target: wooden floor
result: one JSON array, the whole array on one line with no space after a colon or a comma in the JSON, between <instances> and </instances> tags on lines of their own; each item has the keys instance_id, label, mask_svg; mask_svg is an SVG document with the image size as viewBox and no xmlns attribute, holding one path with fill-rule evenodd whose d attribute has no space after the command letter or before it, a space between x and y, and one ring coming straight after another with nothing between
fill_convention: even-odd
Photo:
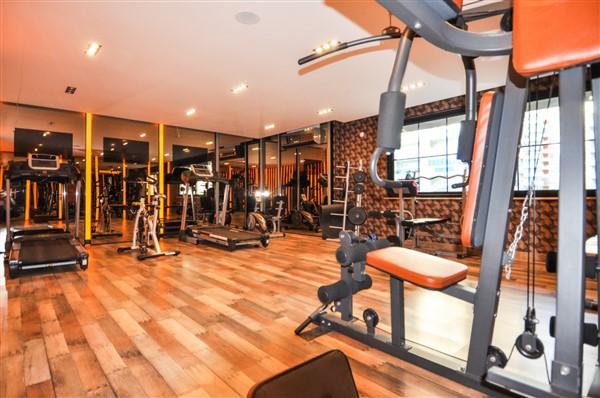
<instances>
[{"instance_id":1,"label":"wooden floor","mask_svg":"<svg viewBox=\"0 0 600 398\"><path fill-rule=\"evenodd\" d=\"M242 397L254 383L329 349L337 348L348 354L361 397L436 397L479 396L479 393L334 333L327 334L311 340L295 336L293 330L317 306L316 290L322 284L336 281L339 271L333 256L337 243L300 235L272 240L269 249L258 248L228 252L216 247L185 244L172 239L163 241L163 249L181 249L181 256L139 261L132 254L116 255L116 245L91 246L89 270L53 269L22 273L20 279L0 281L0 316L1 345L0 397L38 396L43 397L117 396L126 397ZM407 336L454 356L465 358L473 307L447 296L407 287ZM523 299L522 271L516 270L517 280L504 284L494 343L508 352L516 335L522 327ZM366 307L377 308L382 319L381 328L389 330L389 292L385 276L373 271L374 287L356 299L357 315ZM546 319L553 311L551 296L544 292L538 299L540 334L547 335ZM515 358L516 367L543 378L543 363ZM553 277L540 278L543 290L552 290ZM471 259L471 274L477 274L476 259ZM547 351L552 352L552 340L546 337ZM585 359L593 366L593 349Z\"/></svg>"}]
</instances>

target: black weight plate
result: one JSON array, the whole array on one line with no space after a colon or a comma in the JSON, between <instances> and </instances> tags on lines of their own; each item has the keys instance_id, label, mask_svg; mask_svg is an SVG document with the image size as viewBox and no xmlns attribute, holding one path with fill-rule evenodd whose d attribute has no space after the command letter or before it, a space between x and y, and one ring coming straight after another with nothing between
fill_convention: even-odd
<instances>
[{"instance_id":1,"label":"black weight plate","mask_svg":"<svg viewBox=\"0 0 600 398\"><path fill-rule=\"evenodd\" d=\"M354 225L360 225L364 224L367 218L367 213L365 209L361 207L353 207L348 213L348 217L350 222Z\"/></svg>"},{"instance_id":2,"label":"black weight plate","mask_svg":"<svg viewBox=\"0 0 600 398\"><path fill-rule=\"evenodd\" d=\"M352 176L353 180L357 183L362 183L366 181L367 175L364 171L355 171Z\"/></svg>"},{"instance_id":3,"label":"black weight plate","mask_svg":"<svg viewBox=\"0 0 600 398\"><path fill-rule=\"evenodd\" d=\"M353 189L354 193L358 195L359 194L363 194L365 191L365 185L362 183L357 183L359 184L355 184Z\"/></svg>"}]
</instances>

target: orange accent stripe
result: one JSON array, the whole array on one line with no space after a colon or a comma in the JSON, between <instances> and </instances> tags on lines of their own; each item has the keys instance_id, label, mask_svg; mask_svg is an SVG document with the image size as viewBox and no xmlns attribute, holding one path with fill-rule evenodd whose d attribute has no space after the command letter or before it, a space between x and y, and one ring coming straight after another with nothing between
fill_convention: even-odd
<instances>
[{"instance_id":1,"label":"orange accent stripe","mask_svg":"<svg viewBox=\"0 0 600 398\"><path fill-rule=\"evenodd\" d=\"M481 176L481 171L483 163L488 130L489 120L492 105L495 92L489 91L484 93L479 107L475 139L471 164L469 180L463 214L463 219L461 229L461 241L463 246L468 247L472 247L472 230L475 214L478 192Z\"/></svg>"}]
</instances>

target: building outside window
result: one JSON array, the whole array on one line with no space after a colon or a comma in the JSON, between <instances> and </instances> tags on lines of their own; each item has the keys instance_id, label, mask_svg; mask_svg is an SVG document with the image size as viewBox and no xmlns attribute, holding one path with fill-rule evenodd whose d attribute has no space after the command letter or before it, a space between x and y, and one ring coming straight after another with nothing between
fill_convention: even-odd
<instances>
[{"instance_id":1,"label":"building outside window","mask_svg":"<svg viewBox=\"0 0 600 398\"><path fill-rule=\"evenodd\" d=\"M420 179L419 188L421 193L444 193L460 191L460 188L454 190L451 185L461 181L466 168L465 164L456 159L460 126L460 121L464 119L464 115L461 115L406 125L403 130L401 139L402 147L394 152L394 180L405 179L408 175L431 178L435 176L451 177L449 178ZM519 152L515 185L516 191L527 191L535 170L535 189L542 191L558 190L559 181L560 129L558 99L554 98L549 102L545 99L528 103L524 117L523 128ZM595 180L592 99L589 92L585 103L586 175L586 188L590 190L595 189Z\"/></svg>"}]
</instances>

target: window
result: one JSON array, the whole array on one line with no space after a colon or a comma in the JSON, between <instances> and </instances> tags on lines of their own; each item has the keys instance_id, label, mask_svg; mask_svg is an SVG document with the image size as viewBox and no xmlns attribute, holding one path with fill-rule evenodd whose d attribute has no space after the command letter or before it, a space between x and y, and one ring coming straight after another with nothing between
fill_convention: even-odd
<instances>
[{"instance_id":1,"label":"window","mask_svg":"<svg viewBox=\"0 0 600 398\"><path fill-rule=\"evenodd\" d=\"M559 190L560 136L560 125L558 99L554 97L549 103L547 99L529 102L525 113L518 162L518 169L515 184L515 190L528 191L537 161L537 169L535 176L535 190ZM593 107L591 93L586 93L585 111L585 159L586 189L590 190L595 189L595 175L593 121Z\"/></svg>"},{"instance_id":2,"label":"window","mask_svg":"<svg viewBox=\"0 0 600 398\"><path fill-rule=\"evenodd\" d=\"M394 179L398 180L413 176L424 177L419 180L420 193L443 193L460 191L460 188L452 189L451 185L461 181L467 166L456 158L460 128L460 121L464 119L464 115L456 116L408 125L402 131L402 148L394 152ZM527 106L523 122L523 129L519 151L515 184L515 190L524 191L528 190L535 169L535 190L558 190L559 180L560 127L558 99L554 97L549 103L547 99L530 102ZM585 105L585 126L586 186L588 190L595 189L595 174L592 101L591 94L587 93ZM432 178L436 176L442 176L447 178Z\"/></svg>"},{"instance_id":3,"label":"window","mask_svg":"<svg viewBox=\"0 0 600 398\"><path fill-rule=\"evenodd\" d=\"M456 159L456 154L462 116L458 116L413 124L405 126L402 133L402 148L394 153L394 176L396 180L417 176L425 177L419 180L419 191L427 193L456 191L450 186L461 181L466 165Z\"/></svg>"}]
</instances>

